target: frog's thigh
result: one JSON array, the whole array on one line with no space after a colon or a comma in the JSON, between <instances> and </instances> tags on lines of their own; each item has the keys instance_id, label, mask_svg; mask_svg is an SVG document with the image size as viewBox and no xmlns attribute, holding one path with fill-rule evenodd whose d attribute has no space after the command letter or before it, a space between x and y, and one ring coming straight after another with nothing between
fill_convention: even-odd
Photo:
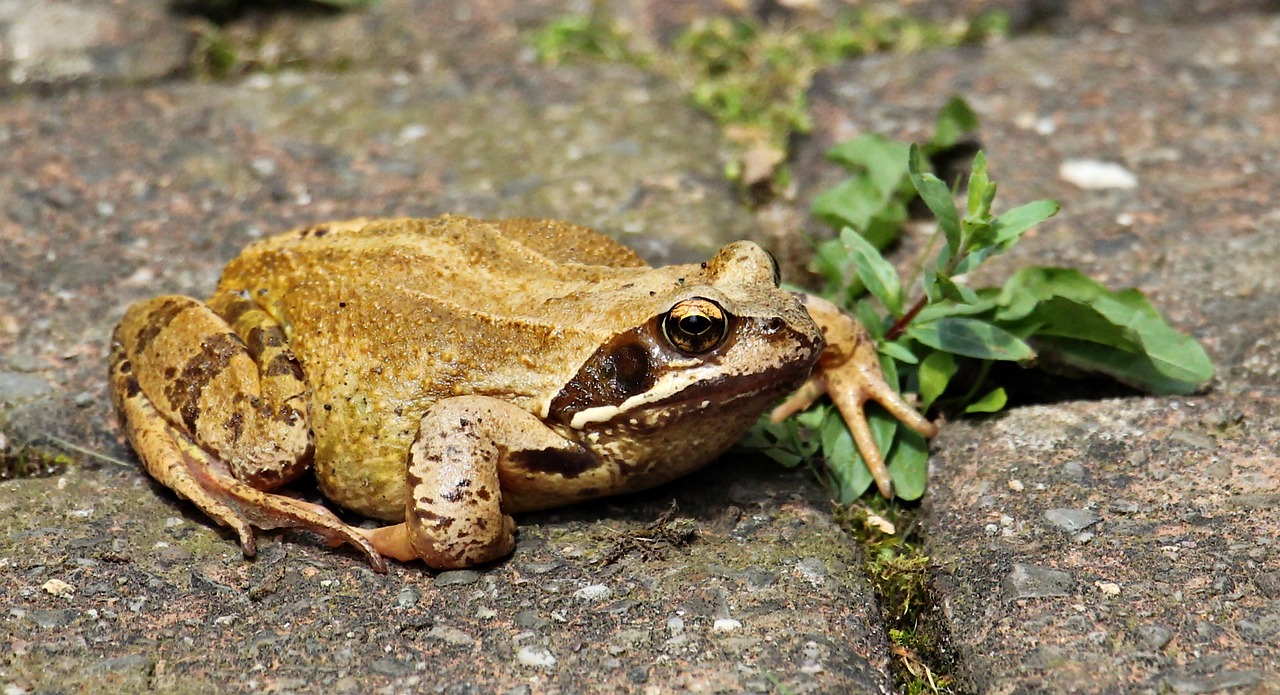
<instances>
[{"instance_id":1,"label":"frog's thigh","mask_svg":"<svg viewBox=\"0 0 1280 695\"><path fill-rule=\"evenodd\" d=\"M402 560L418 557L434 568L464 567L498 559L510 553L514 546L514 520L503 512L500 473L510 453L533 450L553 452L562 450L580 455L578 446L555 433L533 415L509 403L481 396L450 397L433 405L422 418L418 434L408 455L406 523L379 530L371 537L379 551Z\"/></svg>"},{"instance_id":2,"label":"frog's thigh","mask_svg":"<svg viewBox=\"0 0 1280 695\"><path fill-rule=\"evenodd\" d=\"M116 330L115 339L121 345L143 394L164 418L229 467L234 477L260 489L271 489L300 475L309 464L313 450L301 371L288 350L279 326L247 300L231 295L221 295L208 305L186 297L162 297L130 307Z\"/></svg>"},{"instance_id":3,"label":"frog's thigh","mask_svg":"<svg viewBox=\"0 0 1280 695\"><path fill-rule=\"evenodd\" d=\"M188 297L160 297L131 307L114 332L111 358L112 393L122 427L150 474L220 523L233 527L247 556L256 552L251 528L307 528L335 543L350 543L365 553L376 570L385 571L385 564L365 538L324 509L263 491L304 471L311 454L310 432L303 413L301 376L296 367L284 368L282 355L288 355L277 326L252 315L256 310L225 300L221 305L248 337L248 347L210 307Z\"/></svg>"}]
</instances>

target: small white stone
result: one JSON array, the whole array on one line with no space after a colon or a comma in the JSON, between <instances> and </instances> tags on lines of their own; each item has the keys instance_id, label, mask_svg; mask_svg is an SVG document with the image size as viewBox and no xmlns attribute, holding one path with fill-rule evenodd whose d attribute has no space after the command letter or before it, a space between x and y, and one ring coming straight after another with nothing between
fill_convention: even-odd
<instances>
[{"instance_id":1,"label":"small white stone","mask_svg":"<svg viewBox=\"0 0 1280 695\"><path fill-rule=\"evenodd\" d=\"M42 590L51 595L62 597L69 597L76 592L73 586L60 579L50 579L41 586Z\"/></svg>"},{"instance_id":2,"label":"small white stone","mask_svg":"<svg viewBox=\"0 0 1280 695\"><path fill-rule=\"evenodd\" d=\"M1117 583L1104 581L1100 581L1095 583L1099 590L1103 595L1116 596L1121 593L1121 588Z\"/></svg>"},{"instance_id":3,"label":"small white stone","mask_svg":"<svg viewBox=\"0 0 1280 695\"><path fill-rule=\"evenodd\" d=\"M1139 185L1136 176L1126 168L1116 163L1094 160L1083 159L1079 160L1066 160L1060 165L1059 176L1064 180L1080 188L1088 190L1117 189L1131 189Z\"/></svg>"},{"instance_id":4,"label":"small white stone","mask_svg":"<svg viewBox=\"0 0 1280 695\"><path fill-rule=\"evenodd\" d=\"M402 143L411 143L422 139L430 134L429 128L422 124L406 124L401 130L398 136L398 140Z\"/></svg>"},{"instance_id":5,"label":"small white stone","mask_svg":"<svg viewBox=\"0 0 1280 695\"><path fill-rule=\"evenodd\" d=\"M553 666L557 660L547 649L538 647L524 646L519 649L516 656L519 663L525 666L541 668L545 668Z\"/></svg>"},{"instance_id":6,"label":"small white stone","mask_svg":"<svg viewBox=\"0 0 1280 695\"><path fill-rule=\"evenodd\" d=\"M1012 479L1008 481L1007 486L1010 490L1016 492L1022 492L1025 488L1024 484L1018 479Z\"/></svg>"},{"instance_id":7,"label":"small white stone","mask_svg":"<svg viewBox=\"0 0 1280 695\"><path fill-rule=\"evenodd\" d=\"M612 591L607 585L600 584L583 587L574 592L573 597L586 601L595 602L604 600L608 598L612 595Z\"/></svg>"},{"instance_id":8,"label":"small white stone","mask_svg":"<svg viewBox=\"0 0 1280 695\"><path fill-rule=\"evenodd\" d=\"M718 632L731 632L738 629L742 626L741 622L735 619L727 618L721 618L714 621L713 626L713 631Z\"/></svg>"}]
</instances>

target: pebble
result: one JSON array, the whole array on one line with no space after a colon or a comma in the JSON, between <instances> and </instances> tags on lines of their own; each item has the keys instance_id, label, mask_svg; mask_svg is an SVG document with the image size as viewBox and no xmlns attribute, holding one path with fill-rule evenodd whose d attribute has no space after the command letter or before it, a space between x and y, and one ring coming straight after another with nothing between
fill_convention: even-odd
<instances>
[{"instance_id":1,"label":"pebble","mask_svg":"<svg viewBox=\"0 0 1280 695\"><path fill-rule=\"evenodd\" d=\"M1123 189L1133 189L1139 184L1134 174L1120 164L1089 159L1065 160L1059 167L1059 177L1080 188L1088 190Z\"/></svg>"},{"instance_id":2,"label":"pebble","mask_svg":"<svg viewBox=\"0 0 1280 695\"><path fill-rule=\"evenodd\" d=\"M434 578L433 583L436 587L467 585L474 583L480 579L481 574L474 570L454 570L442 572Z\"/></svg>"},{"instance_id":3,"label":"pebble","mask_svg":"<svg viewBox=\"0 0 1280 695\"><path fill-rule=\"evenodd\" d=\"M1098 515L1091 510L1083 509L1074 509L1054 508L1046 511L1043 516L1052 524L1070 533L1075 533L1086 529L1099 521Z\"/></svg>"},{"instance_id":4,"label":"pebble","mask_svg":"<svg viewBox=\"0 0 1280 695\"><path fill-rule=\"evenodd\" d=\"M519 649L517 653L517 661L524 666L544 668L553 666L557 661L550 651L544 648L525 646Z\"/></svg>"},{"instance_id":5,"label":"pebble","mask_svg":"<svg viewBox=\"0 0 1280 695\"><path fill-rule=\"evenodd\" d=\"M1138 627L1136 631L1138 644L1147 651L1158 651L1171 641L1173 634L1171 630L1163 625L1155 624L1146 624Z\"/></svg>"},{"instance_id":6,"label":"pebble","mask_svg":"<svg viewBox=\"0 0 1280 695\"><path fill-rule=\"evenodd\" d=\"M412 607L416 605L420 598L420 594L416 587L412 586L405 586L399 593L394 601L397 607L403 609Z\"/></svg>"},{"instance_id":7,"label":"pebble","mask_svg":"<svg viewBox=\"0 0 1280 695\"><path fill-rule=\"evenodd\" d=\"M1264 596L1270 598L1280 598L1280 571L1261 574L1254 578L1254 583L1259 592Z\"/></svg>"},{"instance_id":8,"label":"pebble","mask_svg":"<svg viewBox=\"0 0 1280 695\"><path fill-rule=\"evenodd\" d=\"M796 568L797 572L812 585L816 587L825 583L827 572L825 564L820 558L814 557L809 557L803 559L797 563Z\"/></svg>"},{"instance_id":9,"label":"pebble","mask_svg":"<svg viewBox=\"0 0 1280 695\"><path fill-rule=\"evenodd\" d=\"M1006 600L1015 600L1029 598L1059 597L1071 595L1074 579L1070 573L1032 564L1015 563L1010 572L1001 583L1002 597Z\"/></svg>"},{"instance_id":10,"label":"pebble","mask_svg":"<svg viewBox=\"0 0 1280 695\"><path fill-rule=\"evenodd\" d=\"M1203 693L1212 693L1231 689L1256 686L1262 682L1262 676L1256 671L1221 671L1212 675L1186 674L1166 675L1162 680L1162 684L1168 690L1181 695L1197 695Z\"/></svg>"},{"instance_id":11,"label":"pebble","mask_svg":"<svg viewBox=\"0 0 1280 695\"><path fill-rule=\"evenodd\" d=\"M580 588L573 593L574 598L590 602L597 602L602 601L612 596L612 591L608 586L601 584L597 584Z\"/></svg>"},{"instance_id":12,"label":"pebble","mask_svg":"<svg viewBox=\"0 0 1280 695\"><path fill-rule=\"evenodd\" d=\"M1108 582L1102 581L1096 583L1097 588L1103 595L1110 596L1116 596L1121 593L1121 589L1120 585L1114 582Z\"/></svg>"},{"instance_id":13,"label":"pebble","mask_svg":"<svg viewBox=\"0 0 1280 695\"><path fill-rule=\"evenodd\" d=\"M436 639L455 646L465 646L470 645L475 641L472 636L456 628L438 625L431 628L426 637L430 639Z\"/></svg>"},{"instance_id":14,"label":"pebble","mask_svg":"<svg viewBox=\"0 0 1280 695\"><path fill-rule=\"evenodd\" d=\"M75 588L69 584L62 580L54 578L47 581L41 586L42 590L51 595L61 597L67 597L72 596L75 592Z\"/></svg>"},{"instance_id":15,"label":"pebble","mask_svg":"<svg viewBox=\"0 0 1280 695\"><path fill-rule=\"evenodd\" d=\"M1245 640L1258 644L1270 644L1280 635L1280 612L1261 616L1255 619L1248 619L1237 621L1236 627L1240 634Z\"/></svg>"},{"instance_id":16,"label":"pebble","mask_svg":"<svg viewBox=\"0 0 1280 695\"><path fill-rule=\"evenodd\" d=\"M72 609L61 609L57 610L34 610L30 612L29 618L40 627L48 629L53 628L60 628L68 625L75 619L77 612Z\"/></svg>"},{"instance_id":17,"label":"pebble","mask_svg":"<svg viewBox=\"0 0 1280 695\"><path fill-rule=\"evenodd\" d=\"M516 613L514 617L514 621L517 626L529 630L536 630L544 628L548 625L547 621L538 615L538 613L532 610L523 610Z\"/></svg>"}]
</instances>

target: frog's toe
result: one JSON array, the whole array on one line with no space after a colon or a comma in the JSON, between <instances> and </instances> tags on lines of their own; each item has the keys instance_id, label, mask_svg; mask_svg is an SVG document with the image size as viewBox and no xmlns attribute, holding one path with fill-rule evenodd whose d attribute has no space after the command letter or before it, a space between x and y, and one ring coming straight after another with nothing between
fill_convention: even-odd
<instances>
[{"instance_id":1,"label":"frog's toe","mask_svg":"<svg viewBox=\"0 0 1280 695\"><path fill-rule=\"evenodd\" d=\"M426 538L407 523L396 524L369 530L358 530L381 555L405 562L420 559L432 569L460 569L498 560L510 554L514 548L516 525L511 516L504 516L502 526L496 535L481 538L464 536L449 539L439 538Z\"/></svg>"}]
</instances>

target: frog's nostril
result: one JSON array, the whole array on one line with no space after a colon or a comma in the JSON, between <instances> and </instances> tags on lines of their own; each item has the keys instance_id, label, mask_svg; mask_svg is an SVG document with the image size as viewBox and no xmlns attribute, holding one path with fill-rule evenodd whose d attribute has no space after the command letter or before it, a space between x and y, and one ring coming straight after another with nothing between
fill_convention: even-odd
<instances>
[{"instance_id":1,"label":"frog's nostril","mask_svg":"<svg viewBox=\"0 0 1280 695\"><path fill-rule=\"evenodd\" d=\"M765 322L764 327L765 331L769 333L775 333L783 329L785 325L784 320L780 317L772 317Z\"/></svg>"}]
</instances>

